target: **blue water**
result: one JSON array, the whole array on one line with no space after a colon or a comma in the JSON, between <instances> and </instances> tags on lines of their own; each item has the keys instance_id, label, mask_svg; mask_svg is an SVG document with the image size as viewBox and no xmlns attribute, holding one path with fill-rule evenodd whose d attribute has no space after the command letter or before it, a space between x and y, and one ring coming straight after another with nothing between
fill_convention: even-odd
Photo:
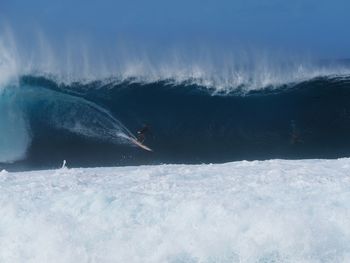
<instances>
[{"instance_id":1,"label":"blue water","mask_svg":"<svg viewBox=\"0 0 350 263\"><path fill-rule=\"evenodd\" d=\"M25 75L21 77L19 84L9 87L1 93L0 106L3 122L1 131L3 140L0 155L2 166L8 169L29 169L58 167L65 158L71 166L97 166L178 163L202 163L279 158L297 159L302 158L333 158L350 156L350 76L322 76L305 81L247 91L242 87L238 87L228 92L217 92L211 87L202 86L190 80L181 82L166 80L151 82L144 82L131 79L121 81L114 79L64 84L42 76ZM152 153L143 150L130 143L122 135L132 136L145 124L149 125L151 131L146 134L145 144L153 149Z\"/></svg>"}]
</instances>

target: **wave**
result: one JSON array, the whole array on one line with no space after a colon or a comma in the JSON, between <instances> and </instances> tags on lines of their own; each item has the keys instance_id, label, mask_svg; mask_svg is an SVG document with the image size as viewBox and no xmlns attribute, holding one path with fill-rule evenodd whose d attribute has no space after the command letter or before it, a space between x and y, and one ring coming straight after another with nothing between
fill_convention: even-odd
<instances>
[{"instance_id":1,"label":"wave","mask_svg":"<svg viewBox=\"0 0 350 263\"><path fill-rule=\"evenodd\" d=\"M269 87L279 87L286 84L293 84L325 76L339 76L350 75L350 60L321 60L310 55L300 54L293 54L282 51L272 51L250 48L243 49L234 47L226 48L209 46L200 48L188 47L148 47L138 48L131 44L118 43L118 48L103 50L99 47L89 46L89 41L77 40L56 44L56 40L50 42L43 33L32 34L32 38L25 41L14 34L10 28L0 28L0 87L2 88L9 83L18 83L24 75L44 77L69 86L73 83L87 84L93 82L139 82L151 84L157 82L167 82L174 85L190 84L208 88L213 92L224 93L230 93L240 89L248 92ZM28 43L24 46L22 42Z\"/></svg>"},{"instance_id":2,"label":"wave","mask_svg":"<svg viewBox=\"0 0 350 263\"><path fill-rule=\"evenodd\" d=\"M15 101L15 96L12 94L2 93L0 97L0 158L0 162L10 162L24 158L27 149L30 143L30 134L27 121L24 116L22 111Z\"/></svg>"},{"instance_id":3,"label":"wave","mask_svg":"<svg viewBox=\"0 0 350 263\"><path fill-rule=\"evenodd\" d=\"M1 93L0 108L0 112L3 121L1 131L3 140L0 155L0 161L7 162L25 158L25 153L32 139L35 139L40 133L44 136L50 136L50 129L61 131L67 131L76 135L95 139L101 141L107 141L113 144L127 143L126 137L132 137L132 135L125 126L112 116L108 111L94 103L81 97L74 96L52 89L50 85L38 85L32 86L27 84L25 76L21 81L22 85L18 87L10 87ZM32 135L31 127L36 127Z\"/></svg>"},{"instance_id":4,"label":"wave","mask_svg":"<svg viewBox=\"0 0 350 263\"><path fill-rule=\"evenodd\" d=\"M350 131L350 77L346 75L342 76L324 76L296 83L287 83L278 87L266 87L262 89L249 91L239 88L232 92L218 92L191 80L179 83L171 79L153 82L141 82L136 79L121 80L117 78L86 82L76 82L65 84L43 76L26 75L21 77L17 85L9 85L0 93L1 139L0 162L4 167L17 169L57 167L65 158L73 166L127 165L133 164L221 162L246 159L295 158L334 158L350 155L349 135ZM132 137L147 122L151 131L146 137L145 144L155 150L151 154L136 147L125 137Z\"/></svg>"},{"instance_id":5,"label":"wave","mask_svg":"<svg viewBox=\"0 0 350 263\"><path fill-rule=\"evenodd\" d=\"M116 69L109 69L102 72L93 68L82 73L59 72L50 68L44 70L40 67L27 70L19 70L13 69L5 75L4 73L3 83L7 83L11 80L21 81L23 76L35 76L39 78L43 77L66 86L74 86L78 88L83 85L87 88L89 87L96 88L96 84L101 86L114 84L127 83L139 83L150 84L159 82L174 86L189 85L193 85L207 89L213 93L228 94L238 92L249 92L269 88L279 88L286 85L294 85L306 81L324 77L329 78L346 77L350 75L350 60L338 60L335 62L330 61L313 63L290 62L282 63L278 62L274 63L270 63L253 59L252 61L236 65L233 61L231 65L199 64L196 62L184 62L174 65L172 61L152 64L138 61L127 65L122 65ZM61 68L61 66L57 65L55 67Z\"/></svg>"}]
</instances>

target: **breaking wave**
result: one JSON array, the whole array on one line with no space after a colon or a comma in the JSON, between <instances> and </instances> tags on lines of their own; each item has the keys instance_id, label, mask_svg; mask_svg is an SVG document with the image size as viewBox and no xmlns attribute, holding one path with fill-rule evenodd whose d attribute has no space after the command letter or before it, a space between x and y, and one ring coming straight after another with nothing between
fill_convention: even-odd
<instances>
[{"instance_id":1,"label":"breaking wave","mask_svg":"<svg viewBox=\"0 0 350 263\"><path fill-rule=\"evenodd\" d=\"M237 87L229 92L217 90L192 79L180 82L173 79L150 82L141 81L136 78L124 80L114 78L85 82L74 82L65 84L43 76L27 75L21 77L17 84L9 85L0 94L1 138L0 162L6 167L39 168L55 167L66 158L72 166L123 165L136 164L223 162L227 161L249 159L292 158L333 158L350 155L350 103L350 77L346 75L323 76L300 82L292 82L277 86L268 86L255 90L248 90L241 86ZM154 149L153 153L146 152L137 147L126 138L132 137L145 124L149 125L151 132L146 135L145 144Z\"/></svg>"}]
</instances>

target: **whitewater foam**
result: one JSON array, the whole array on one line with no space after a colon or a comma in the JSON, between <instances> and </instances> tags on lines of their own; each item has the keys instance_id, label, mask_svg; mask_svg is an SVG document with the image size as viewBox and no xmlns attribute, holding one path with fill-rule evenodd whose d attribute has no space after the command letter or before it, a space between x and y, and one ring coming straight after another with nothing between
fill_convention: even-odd
<instances>
[{"instance_id":1,"label":"whitewater foam","mask_svg":"<svg viewBox=\"0 0 350 263\"><path fill-rule=\"evenodd\" d=\"M171 165L84 169L61 169L48 171L0 174L0 262L206 262L348 262L350 258L350 222L349 159L334 160L311 160L291 161L275 160L260 162L241 162L212 165Z\"/></svg>"},{"instance_id":2,"label":"whitewater foam","mask_svg":"<svg viewBox=\"0 0 350 263\"><path fill-rule=\"evenodd\" d=\"M8 30L3 30L0 39L0 96L1 92L5 85L15 81L17 81L18 73L19 72L18 57L19 55L16 49L15 41L10 31Z\"/></svg>"},{"instance_id":3,"label":"whitewater foam","mask_svg":"<svg viewBox=\"0 0 350 263\"><path fill-rule=\"evenodd\" d=\"M10 80L18 79L24 75L49 76L59 82L70 84L74 82L87 82L112 78L122 81L133 79L138 82L152 83L153 82L170 80L176 84L187 82L191 84L207 87L217 92L225 93L230 92L238 88L248 91L300 82L322 76L341 76L350 74L350 68L349 63L321 63L316 59L310 56L291 54L284 52L270 52L252 49L247 50L223 49L211 47L203 48L190 52L185 48L143 49L139 50L132 47L127 48L120 44L119 48L104 52L93 46L89 46L89 42L77 39L73 41L67 41L63 46L55 45L41 32L34 34L30 45L23 47L18 37L8 27L0 30L1 34L0 39L0 86L3 87Z\"/></svg>"}]
</instances>

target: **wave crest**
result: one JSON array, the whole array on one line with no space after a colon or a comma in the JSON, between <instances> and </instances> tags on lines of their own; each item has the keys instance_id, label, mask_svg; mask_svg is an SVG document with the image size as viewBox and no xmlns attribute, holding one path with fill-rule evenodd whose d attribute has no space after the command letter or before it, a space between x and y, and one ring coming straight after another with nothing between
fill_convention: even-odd
<instances>
[{"instance_id":1,"label":"wave crest","mask_svg":"<svg viewBox=\"0 0 350 263\"><path fill-rule=\"evenodd\" d=\"M138 49L124 46L107 51L102 51L83 41L70 42L61 46L53 45L42 33L34 34L32 42L28 47L20 46L21 41L13 35L10 29L0 31L5 33L0 36L0 87L10 80L19 79L24 75L49 76L59 82L70 84L74 82L88 82L112 79L120 81L132 81L148 83L160 81L168 81L174 84L181 84L186 83L206 87L221 93L228 93L238 89L243 89L247 91L263 89L267 87L276 87L290 83L296 83L324 76L339 76L350 75L350 60L325 60L321 61L310 57L280 52L270 52L259 50L246 50L240 49L235 51L211 47L196 49L192 47L190 51L184 48Z\"/></svg>"}]
</instances>

